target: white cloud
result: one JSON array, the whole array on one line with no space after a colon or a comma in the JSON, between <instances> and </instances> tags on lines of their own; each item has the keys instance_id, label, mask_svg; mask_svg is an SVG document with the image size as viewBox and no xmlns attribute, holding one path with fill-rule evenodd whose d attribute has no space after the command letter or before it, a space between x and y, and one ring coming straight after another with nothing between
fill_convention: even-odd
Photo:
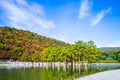
<instances>
[{"instance_id":1,"label":"white cloud","mask_svg":"<svg viewBox=\"0 0 120 80\"><path fill-rule=\"evenodd\" d=\"M91 5L90 0L82 0L80 7L79 15L79 19L84 19L82 18L86 17L90 15L90 11Z\"/></svg>"},{"instance_id":2,"label":"white cloud","mask_svg":"<svg viewBox=\"0 0 120 80\"><path fill-rule=\"evenodd\" d=\"M110 44L108 44L104 47L120 47L120 41L115 42Z\"/></svg>"},{"instance_id":3,"label":"white cloud","mask_svg":"<svg viewBox=\"0 0 120 80\"><path fill-rule=\"evenodd\" d=\"M110 12L111 8L106 9L108 10L103 10L95 16L93 20L91 21L91 25L94 26L98 24L104 17L106 14Z\"/></svg>"},{"instance_id":4,"label":"white cloud","mask_svg":"<svg viewBox=\"0 0 120 80\"><path fill-rule=\"evenodd\" d=\"M27 2L27 0L1 0L0 3L0 7L1 9L3 14L0 13L0 15L4 16L5 19L6 17L6 25L12 26L15 27L19 27L17 26L21 27L25 27L28 28L26 27L33 28L37 28L35 27L39 28L37 27L41 28L46 29L54 28L55 26L55 24L51 21L45 19L45 15L44 10L43 12L44 7L38 4L32 2L30 3Z\"/></svg>"}]
</instances>

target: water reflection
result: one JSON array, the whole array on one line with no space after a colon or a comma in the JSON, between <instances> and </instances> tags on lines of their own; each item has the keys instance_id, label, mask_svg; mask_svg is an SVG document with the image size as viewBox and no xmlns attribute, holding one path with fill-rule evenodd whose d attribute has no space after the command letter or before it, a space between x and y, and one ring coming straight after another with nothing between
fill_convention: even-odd
<instances>
[{"instance_id":1,"label":"water reflection","mask_svg":"<svg viewBox=\"0 0 120 80\"><path fill-rule=\"evenodd\" d=\"M0 69L0 79L3 80L72 80L76 77L82 76L90 74L101 71L105 70L116 69L120 69L120 64L99 64L101 65L97 64L93 64L92 63L91 68L89 64L85 64L81 66L80 64L76 64L72 66L70 65L64 66L66 65L60 66L61 65L56 66L52 65L54 66L40 67L36 67L20 68L13 68L9 69L3 68Z\"/></svg>"}]
</instances>

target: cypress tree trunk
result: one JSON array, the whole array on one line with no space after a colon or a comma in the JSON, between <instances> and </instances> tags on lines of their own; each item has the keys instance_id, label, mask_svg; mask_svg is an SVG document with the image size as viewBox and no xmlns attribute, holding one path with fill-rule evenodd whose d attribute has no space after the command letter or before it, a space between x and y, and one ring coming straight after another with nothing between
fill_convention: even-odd
<instances>
[{"instance_id":1,"label":"cypress tree trunk","mask_svg":"<svg viewBox=\"0 0 120 80\"><path fill-rule=\"evenodd\" d=\"M71 58L71 71L70 71L72 74L73 70L73 60Z\"/></svg>"},{"instance_id":2,"label":"cypress tree trunk","mask_svg":"<svg viewBox=\"0 0 120 80\"><path fill-rule=\"evenodd\" d=\"M65 58L64 64L65 63L64 67L65 73L67 69L67 65L68 63L66 59Z\"/></svg>"},{"instance_id":3,"label":"cypress tree trunk","mask_svg":"<svg viewBox=\"0 0 120 80\"><path fill-rule=\"evenodd\" d=\"M90 71L92 66L91 64L91 60L89 64L90 64Z\"/></svg>"},{"instance_id":4,"label":"cypress tree trunk","mask_svg":"<svg viewBox=\"0 0 120 80\"><path fill-rule=\"evenodd\" d=\"M78 61L80 65L80 53L78 56Z\"/></svg>"},{"instance_id":5,"label":"cypress tree trunk","mask_svg":"<svg viewBox=\"0 0 120 80\"><path fill-rule=\"evenodd\" d=\"M78 64L78 69L80 75L81 73L81 66L82 65Z\"/></svg>"},{"instance_id":6,"label":"cypress tree trunk","mask_svg":"<svg viewBox=\"0 0 120 80\"><path fill-rule=\"evenodd\" d=\"M52 62L50 62L51 66L52 69Z\"/></svg>"},{"instance_id":7,"label":"cypress tree trunk","mask_svg":"<svg viewBox=\"0 0 120 80\"><path fill-rule=\"evenodd\" d=\"M68 62L66 58L65 65L66 70L67 70Z\"/></svg>"}]
</instances>

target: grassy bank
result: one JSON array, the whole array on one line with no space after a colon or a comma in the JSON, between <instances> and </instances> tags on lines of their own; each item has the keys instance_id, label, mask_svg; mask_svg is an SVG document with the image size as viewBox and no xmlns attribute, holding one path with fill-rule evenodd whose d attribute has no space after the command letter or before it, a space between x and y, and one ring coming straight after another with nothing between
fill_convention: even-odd
<instances>
[{"instance_id":1,"label":"grassy bank","mask_svg":"<svg viewBox=\"0 0 120 80\"><path fill-rule=\"evenodd\" d=\"M120 63L116 60L101 60L98 62L103 63Z\"/></svg>"}]
</instances>

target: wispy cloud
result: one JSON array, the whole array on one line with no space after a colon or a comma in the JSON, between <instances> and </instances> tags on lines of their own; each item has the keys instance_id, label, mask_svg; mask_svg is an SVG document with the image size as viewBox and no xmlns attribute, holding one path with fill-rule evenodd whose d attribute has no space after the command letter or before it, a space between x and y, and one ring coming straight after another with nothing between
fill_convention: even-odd
<instances>
[{"instance_id":1,"label":"wispy cloud","mask_svg":"<svg viewBox=\"0 0 120 80\"><path fill-rule=\"evenodd\" d=\"M103 19L105 15L111 11L111 8L107 8L109 9L103 10L95 16L93 20L91 21L91 25L94 26L96 25Z\"/></svg>"},{"instance_id":2,"label":"wispy cloud","mask_svg":"<svg viewBox=\"0 0 120 80\"><path fill-rule=\"evenodd\" d=\"M90 0L82 0L81 4L80 5L79 18L80 19L84 19L82 18L86 17L90 15L91 4Z\"/></svg>"},{"instance_id":3,"label":"wispy cloud","mask_svg":"<svg viewBox=\"0 0 120 80\"><path fill-rule=\"evenodd\" d=\"M1 0L0 2L0 6L2 13L0 13L0 15L4 16L3 19L4 17L6 21L4 21L6 25L9 25L15 27L31 28L35 28L37 26L38 29L43 28L43 29L47 29L54 28L55 26L55 24L51 21L45 19L44 7L38 4L31 2L32 3L28 2L26 1L28 0Z\"/></svg>"}]
</instances>

